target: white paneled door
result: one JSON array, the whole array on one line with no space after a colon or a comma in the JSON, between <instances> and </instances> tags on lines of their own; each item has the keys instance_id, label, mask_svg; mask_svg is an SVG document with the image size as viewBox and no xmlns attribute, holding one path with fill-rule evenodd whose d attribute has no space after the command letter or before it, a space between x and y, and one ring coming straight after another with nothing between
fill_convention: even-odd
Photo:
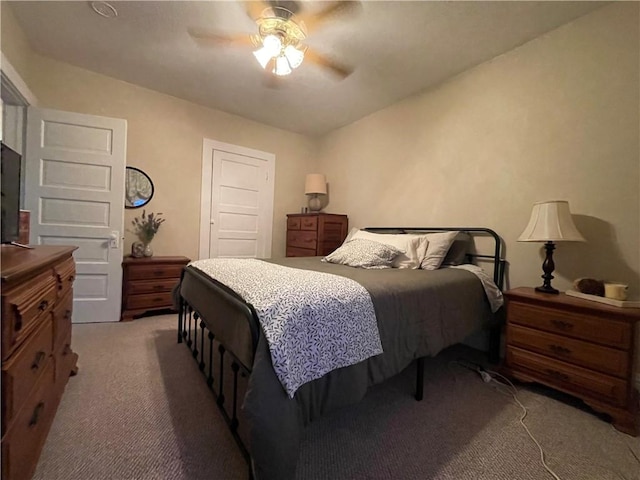
<instances>
[{"instance_id":1,"label":"white paneled door","mask_svg":"<svg viewBox=\"0 0 640 480\"><path fill-rule=\"evenodd\" d=\"M243 258L265 258L271 256L271 243L273 208L274 169L275 157L267 153L219 143L205 141L203 160L203 181L200 258L228 257Z\"/></svg>"},{"instance_id":2,"label":"white paneled door","mask_svg":"<svg viewBox=\"0 0 640 480\"><path fill-rule=\"evenodd\" d=\"M126 148L126 120L42 109L29 108L27 115L25 201L26 208L31 211L30 243L34 244L55 245L75 245L76 276L74 291L73 321L77 323L118 321L120 317L122 274L122 239L124 223L124 183Z\"/></svg>"}]
</instances>

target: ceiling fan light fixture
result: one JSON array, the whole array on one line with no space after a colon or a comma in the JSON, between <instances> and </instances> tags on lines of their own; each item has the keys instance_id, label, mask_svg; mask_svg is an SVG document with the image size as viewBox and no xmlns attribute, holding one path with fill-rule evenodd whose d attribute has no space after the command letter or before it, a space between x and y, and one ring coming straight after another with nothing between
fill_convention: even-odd
<instances>
[{"instance_id":1,"label":"ceiling fan light fixture","mask_svg":"<svg viewBox=\"0 0 640 480\"><path fill-rule=\"evenodd\" d=\"M270 52L266 47L263 47L253 52L254 56L262 67L264 69L267 67L268 63L272 60L273 56Z\"/></svg>"},{"instance_id":2,"label":"ceiling fan light fixture","mask_svg":"<svg viewBox=\"0 0 640 480\"><path fill-rule=\"evenodd\" d=\"M288 45L284 50L284 54L291 68L295 69L299 67L302 63L304 58L304 51L298 49L292 45Z\"/></svg>"},{"instance_id":3,"label":"ceiling fan light fixture","mask_svg":"<svg viewBox=\"0 0 640 480\"><path fill-rule=\"evenodd\" d=\"M283 55L276 57L275 69L274 67L273 74L280 76L284 76L289 75L292 71L291 67L287 58Z\"/></svg>"},{"instance_id":4,"label":"ceiling fan light fixture","mask_svg":"<svg viewBox=\"0 0 640 480\"><path fill-rule=\"evenodd\" d=\"M271 34L264 37L262 42L263 46L272 57L279 55L282 48L282 42L280 38L276 35Z\"/></svg>"}]
</instances>

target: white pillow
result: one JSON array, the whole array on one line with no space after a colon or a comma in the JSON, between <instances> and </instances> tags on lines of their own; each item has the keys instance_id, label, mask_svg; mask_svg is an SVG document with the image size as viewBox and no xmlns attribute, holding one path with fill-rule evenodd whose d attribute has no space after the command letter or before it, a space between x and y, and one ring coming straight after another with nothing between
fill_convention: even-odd
<instances>
[{"instance_id":1,"label":"white pillow","mask_svg":"<svg viewBox=\"0 0 640 480\"><path fill-rule=\"evenodd\" d=\"M426 255L422 261L420 268L426 270L435 270L439 268L441 264L458 233L457 231L451 231L447 232L426 234L428 241L428 246Z\"/></svg>"},{"instance_id":2,"label":"white pillow","mask_svg":"<svg viewBox=\"0 0 640 480\"><path fill-rule=\"evenodd\" d=\"M359 230L352 235L350 240L359 239L365 239L382 243L394 247L403 252L394 259L393 264L393 268L403 268L418 269L427 253L428 241L426 235L398 234L380 234Z\"/></svg>"},{"instance_id":3,"label":"white pillow","mask_svg":"<svg viewBox=\"0 0 640 480\"><path fill-rule=\"evenodd\" d=\"M374 269L391 268L393 260L401 253L396 247L365 239L352 239L321 260L325 262L340 264L354 267Z\"/></svg>"}]
</instances>

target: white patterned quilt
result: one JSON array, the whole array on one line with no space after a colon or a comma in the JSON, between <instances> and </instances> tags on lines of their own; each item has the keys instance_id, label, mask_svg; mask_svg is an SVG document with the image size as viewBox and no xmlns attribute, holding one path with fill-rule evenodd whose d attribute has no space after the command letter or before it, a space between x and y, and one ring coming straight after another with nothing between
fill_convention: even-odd
<instances>
[{"instance_id":1,"label":"white patterned quilt","mask_svg":"<svg viewBox=\"0 0 640 480\"><path fill-rule=\"evenodd\" d=\"M268 343L274 371L291 399L301 385L321 377L332 370L352 365L383 352L372 300L367 290L354 280L331 274L281 266L254 259L215 259L193 261L191 265L229 287L254 307Z\"/></svg>"}]
</instances>

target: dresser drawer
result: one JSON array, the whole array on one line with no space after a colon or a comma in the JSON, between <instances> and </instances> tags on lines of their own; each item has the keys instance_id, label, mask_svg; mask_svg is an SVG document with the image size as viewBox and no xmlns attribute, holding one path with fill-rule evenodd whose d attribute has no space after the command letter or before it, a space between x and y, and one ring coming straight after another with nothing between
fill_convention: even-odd
<instances>
[{"instance_id":1,"label":"dresser drawer","mask_svg":"<svg viewBox=\"0 0 640 480\"><path fill-rule=\"evenodd\" d=\"M287 229L290 230L300 230L301 226L301 221L300 217L291 217L287 219Z\"/></svg>"},{"instance_id":2,"label":"dresser drawer","mask_svg":"<svg viewBox=\"0 0 640 480\"><path fill-rule=\"evenodd\" d=\"M23 344L14 354L9 361L2 363L2 433L4 434L7 425L27 398L34 387L51 358L53 340L52 324L49 313L49 319L43 322L33 334L29 342Z\"/></svg>"},{"instance_id":3,"label":"dresser drawer","mask_svg":"<svg viewBox=\"0 0 640 480\"><path fill-rule=\"evenodd\" d=\"M170 292L180 280L177 278L168 278L166 279L162 279L147 281L138 280L130 282L128 290L129 294L140 294L162 292Z\"/></svg>"},{"instance_id":4,"label":"dresser drawer","mask_svg":"<svg viewBox=\"0 0 640 480\"><path fill-rule=\"evenodd\" d=\"M288 231L287 234L287 245L291 247L305 248L314 250L315 251L317 247L317 233L313 231Z\"/></svg>"},{"instance_id":5,"label":"dresser drawer","mask_svg":"<svg viewBox=\"0 0 640 480\"><path fill-rule=\"evenodd\" d=\"M316 256L316 250L294 247L287 247L286 252L286 256L289 257L305 257Z\"/></svg>"},{"instance_id":6,"label":"dresser drawer","mask_svg":"<svg viewBox=\"0 0 640 480\"><path fill-rule=\"evenodd\" d=\"M316 231L318 227L318 219L317 215L312 217L301 217L301 224L300 228L301 230L312 231Z\"/></svg>"},{"instance_id":7,"label":"dresser drawer","mask_svg":"<svg viewBox=\"0 0 640 480\"><path fill-rule=\"evenodd\" d=\"M586 394L591 397L618 406L623 406L627 403L628 391L628 384L623 380L599 373L531 352L514 347L507 346L507 362L510 367L529 374L540 382L570 393Z\"/></svg>"},{"instance_id":8,"label":"dresser drawer","mask_svg":"<svg viewBox=\"0 0 640 480\"><path fill-rule=\"evenodd\" d=\"M173 308L172 296L171 292L160 292L162 293L130 295L127 299L126 304L126 309L130 310L160 308Z\"/></svg>"},{"instance_id":9,"label":"dresser drawer","mask_svg":"<svg viewBox=\"0 0 640 480\"><path fill-rule=\"evenodd\" d=\"M34 278L28 289L16 289L3 296L2 315L3 325L2 348L2 360L8 358L14 348L20 344L32 330L38 321L48 316L57 298L57 287L55 278L50 270Z\"/></svg>"},{"instance_id":10,"label":"dresser drawer","mask_svg":"<svg viewBox=\"0 0 640 480\"><path fill-rule=\"evenodd\" d=\"M69 329L61 339L60 343L58 344L53 356L55 369L55 383L57 392L62 392L67 383L75 364L75 355L71 349L71 329Z\"/></svg>"},{"instance_id":11,"label":"dresser drawer","mask_svg":"<svg viewBox=\"0 0 640 480\"><path fill-rule=\"evenodd\" d=\"M629 356L627 352L549 333L520 326L514 324L509 326L508 335L508 344L530 350L568 362L605 373L623 378L627 377L629 373Z\"/></svg>"},{"instance_id":12,"label":"dresser drawer","mask_svg":"<svg viewBox=\"0 0 640 480\"><path fill-rule=\"evenodd\" d=\"M75 269L75 260L71 257L62 262L54 267L54 271L56 278L58 290L63 296L66 292L71 291L75 277L76 270Z\"/></svg>"},{"instance_id":13,"label":"dresser drawer","mask_svg":"<svg viewBox=\"0 0 640 480\"><path fill-rule=\"evenodd\" d=\"M184 264L157 264L155 265L137 265L129 267L128 274L128 280L141 280L161 278L173 278L178 280L184 267Z\"/></svg>"},{"instance_id":14,"label":"dresser drawer","mask_svg":"<svg viewBox=\"0 0 640 480\"><path fill-rule=\"evenodd\" d=\"M628 349L632 338L632 328L630 324L616 321L592 315L548 308L541 306L515 302L509 302L508 313L508 319L509 323L519 324L563 335L590 341L600 344L624 349Z\"/></svg>"},{"instance_id":15,"label":"dresser drawer","mask_svg":"<svg viewBox=\"0 0 640 480\"><path fill-rule=\"evenodd\" d=\"M59 348L66 336L70 334L72 326L73 296L71 291L66 294L64 298L58 301L54 310L53 319L53 349L55 350Z\"/></svg>"},{"instance_id":16,"label":"dresser drawer","mask_svg":"<svg viewBox=\"0 0 640 480\"><path fill-rule=\"evenodd\" d=\"M11 427L2 440L3 478L20 479L29 479L33 475L39 454L59 402L59 396L54 394L53 362L49 362L39 380L36 388L22 406Z\"/></svg>"}]
</instances>

